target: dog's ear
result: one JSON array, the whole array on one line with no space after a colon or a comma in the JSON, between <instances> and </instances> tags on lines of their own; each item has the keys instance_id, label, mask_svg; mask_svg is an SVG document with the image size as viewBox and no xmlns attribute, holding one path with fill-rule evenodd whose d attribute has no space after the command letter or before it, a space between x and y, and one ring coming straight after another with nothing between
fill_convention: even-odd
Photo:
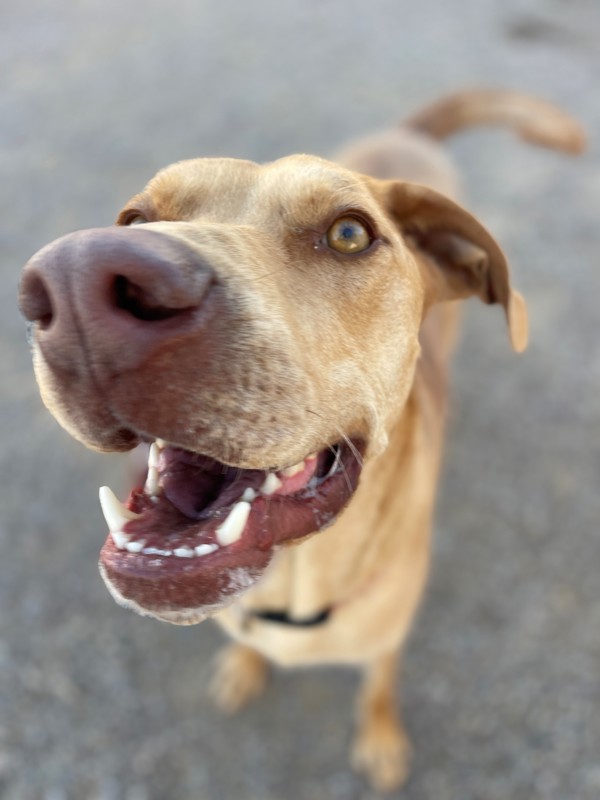
<instances>
[{"instance_id":1,"label":"dog's ear","mask_svg":"<svg viewBox=\"0 0 600 800\"><path fill-rule=\"evenodd\" d=\"M426 304L477 295L487 304L502 304L506 315L512 346L518 353L526 348L528 335L527 312L524 298L511 287L509 269L504 255L495 240L475 218L454 202L426 187L410 183L391 181L385 183L386 203L389 212L400 229L408 246L418 255L426 286Z\"/></svg>"}]
</instances>

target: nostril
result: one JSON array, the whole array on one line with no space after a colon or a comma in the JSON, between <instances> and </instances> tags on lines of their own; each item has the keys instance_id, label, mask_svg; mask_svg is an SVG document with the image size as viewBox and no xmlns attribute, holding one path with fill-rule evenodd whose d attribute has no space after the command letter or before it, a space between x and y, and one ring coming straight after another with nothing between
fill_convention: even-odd
<instances>
[{"instance_id":1,"label":"nostril","mask_svg":"<svg viewBox=\"0 0 600 800\"><path fill-rule=\"evenodd\" d=\"M23 314L29 322L38 324L39 328L46 331L51 325L55 315L51 296L44 282L39 275L34 273L26 276L21 289L20 303Z\"/></svg>"},{"instance_id":2,"label":"nostril","mask_svg":"<svg viewBox=\"0 0 600 800\"><path fill-rule=\"evenodd\" d=\"M117 275L114 280L113 287L113 298L116 307L125 311L138 320L151 322L168 319L178 315L187 310L187 308L164 306L151 291L133 282L123 275Z\"/></svg>"}]
</instances>

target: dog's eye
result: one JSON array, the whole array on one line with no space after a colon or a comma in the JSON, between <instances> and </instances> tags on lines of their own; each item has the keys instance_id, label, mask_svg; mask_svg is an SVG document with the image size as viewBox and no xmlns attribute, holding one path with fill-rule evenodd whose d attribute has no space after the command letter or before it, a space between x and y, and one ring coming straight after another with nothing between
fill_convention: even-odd
<instances>
[{"instance_id":1,"label":"dog's eye","mask_svg":"<svg viewBox=\"0 0 600 800\"><path fill-rule=\"evenodd\" d=\"M372 242L372 238L369 232L363 223L359 220L353 217L341 217L333 223L327 232L326 237L327 243L329 247L338 252L344 254L352 254L362 252L369 248Z\"/></svg>"}]
</instances>

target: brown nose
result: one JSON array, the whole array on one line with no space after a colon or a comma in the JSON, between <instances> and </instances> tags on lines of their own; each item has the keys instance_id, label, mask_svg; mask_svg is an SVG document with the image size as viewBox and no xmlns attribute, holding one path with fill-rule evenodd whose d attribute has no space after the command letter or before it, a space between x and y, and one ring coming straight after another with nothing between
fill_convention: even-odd
<instances>
[{"instance_id":1,"label":"brown nose","mask_svg":"<svg viewBox=\"0 0 600 800\"><path fill-rule=\"evenodd\" d=\"M48 245L33 256L25 267L20 288L20 302L22 313L34 326L36 340L50 365L75 373L90 367L104 374L114 374L137 367L166 341L195 327L214 275L198 253L181 241L162 232L141 228L122 228L116 227L85 230L68 235Z\"/></svg>"}]
</instances>

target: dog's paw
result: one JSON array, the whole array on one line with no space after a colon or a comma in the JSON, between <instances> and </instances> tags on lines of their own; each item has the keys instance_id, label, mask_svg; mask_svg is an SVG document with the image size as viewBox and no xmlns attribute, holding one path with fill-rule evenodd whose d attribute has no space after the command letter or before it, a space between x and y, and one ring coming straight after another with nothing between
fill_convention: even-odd
<instances>
[{"instance_id":1,"label":"dog's paw","mask_svg":"<svg viewBox=\"0 0 600 800\"><path fill-rule=\"evenodd\" d=\"M228 714L234 714L263 692L268 676L268 665L266 661L257 651L240 644L233 644L223 649L218 655L216 661L216 670L209 688L210 694L216 706L222 711Z\"/></svg>"},{"instance_id":2,"label":"dog's paw","mask_svg":"<svg viewBox=\"0 0 600 800\"><path fill-rule=\"evenodd\" d=\"M391 791L400 787L404 784L409 774L412 749L409 740L393 719L379 719L364 727L358 734L354 742L351 754L351 764L354 770L365 775L375 789L382 792Z\"/></svg>"}]
</instances>

